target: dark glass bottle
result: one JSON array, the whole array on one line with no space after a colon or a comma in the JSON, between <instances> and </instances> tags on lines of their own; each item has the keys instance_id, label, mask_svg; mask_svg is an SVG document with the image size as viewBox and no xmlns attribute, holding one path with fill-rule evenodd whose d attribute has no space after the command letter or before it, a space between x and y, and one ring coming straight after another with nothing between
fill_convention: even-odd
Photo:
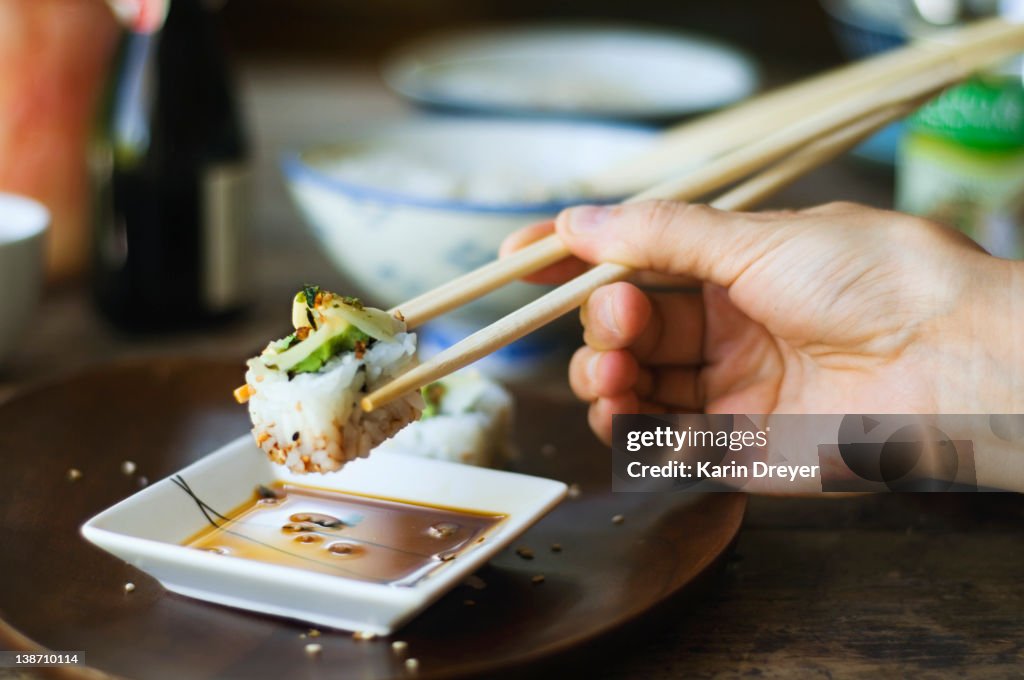
<instances>
[{"instance_id":1,"label":"dark glass bottle","mask_svg":"<svg viewBox=\"0 0 1024 680\"><path fill-rule=\"evenodd\" d=\"M245 194L248 174L244 136L218 33L217 16L204 0L172 0L164 25L153 31L125 31L119 46L98 121L98 132L90 156L94 182L95 220L93 275L97 304L106 317L121 327L136 330L182 329L221 318L240 308Z\"/></svg>"}]
</instances>

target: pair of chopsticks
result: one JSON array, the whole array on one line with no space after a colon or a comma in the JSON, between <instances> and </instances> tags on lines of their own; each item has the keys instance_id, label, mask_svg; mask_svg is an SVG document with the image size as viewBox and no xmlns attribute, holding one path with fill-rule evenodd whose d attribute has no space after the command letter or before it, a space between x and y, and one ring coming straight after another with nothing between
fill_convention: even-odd
<instances>
[{"instance_id":1,"label":"pair of chopsticks","mask_svg":"<svg viewBox=\"0 0 1024 680\"><path fill-rule=\"evenodd\" d=\"M752 207L812 169L841 154L887 124L905 116L943 89L962 80L979 68L1024 50L1024 26L997 19L984 21L955 33L944 43L912 46L788 89L790 94L773 94L720 114L723 127L715 128L713 117L695 122L702 135L724 135L743 128L742 121L768 134L746 137L735 149L700 167L629 197L626 203L653 199L692 200L760 172L710 203L722 210L739 210ZM581 305L598 287L630 277L631 268L608 262L594 268L470 336L362 398L361 407L368 412L454 372L520 338ZM514 280L540 270L570 255L554 234L396 307L411 328L486 294ZM761 119L767 109L772 113L769 131ZM679 137L664 146L676 146Z\"/></svg>"},{"instance_id":2,"label":"pair of chopsticks","mask_svg":"<svg viewBox=\"0 0 1024 680\"><path fill-rule=\"evenodd\" d=\"M362 399L361 406L366 412L382 406L404 394L440 379L522 337L581 305L593 291L604 285L627 278L634 272L628 267L612 263L605 263L594 267L585 273L454 345L388 383ZM877 130L913 111L913 105L896 105L865 117L844 129L826 136L711 202L711 206L725 210L740 210L754 206L809 171L848 150ZM519 261L501 269L494 267L480 273L490 281L479 288L490 287L490 282L507 275L510 279L520 278L565 258L567 254L558 238L551 235L499 263L515 258ZM483 295L477 288L467 287L450 297L445 297L415 308L417 316L412 317L417 325L436 315ZM519 257L528 250L529 257Z\"/></svg>"}]
</instances>

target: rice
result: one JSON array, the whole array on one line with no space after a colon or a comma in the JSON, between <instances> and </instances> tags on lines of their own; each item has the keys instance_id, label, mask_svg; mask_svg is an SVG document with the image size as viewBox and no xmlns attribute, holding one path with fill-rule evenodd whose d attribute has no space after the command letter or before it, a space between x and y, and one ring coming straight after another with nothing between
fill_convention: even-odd
<instances>
[{"instance_id":1,"label":"rice","mask_svg":"<svg viewBox=\"0 0 1024 680\"><path fill-rule=\"evenodd\" d=\"M369 413L363 411L358 403L363 396L416 364L416 335L403 330L383 339L374 339L357 351L343 351L328 359L317 371L295 372L277 369L266 357L275 358L273 342L263 354L248 361L245 388L255 441L271 460L298 473L334 471L355 458L367 456L372 449L419 417L424 403L419 392L413 392Z\"/></svg>"},{"instance_id":2,"label":"rice","mask_svg":"<svg viewBox=\"0 0 1024 680\"><path fill-rule=\"evenodd\" d=\"M422 418L382 444L377 450L394 452L487 467L501 467L514 457L511 436L514 402L512 395L498 382L485 378L475 371L464 371L448 377L435 384L444 394L437 399L434 413L425 413Z\"/></svg>"},{"instance_id":3,"label":"rice","mask_svg":"<svg viewBox=\"0 0 1024 680\"><path fill-rule=\"evenodd\" d=\"M322 167L326 173L340 180L379 190L396 192L428 200L459 200L485 204L528 203L542 203L575 199L587 194L588 188L582 178L559 179L539 177L535 167L522 167L521 162L502 164L488 156L486 165L480 167L447 165L434 155L405 149L389 150L384 149L353 153Z\"/></svg>"}]
</instances>

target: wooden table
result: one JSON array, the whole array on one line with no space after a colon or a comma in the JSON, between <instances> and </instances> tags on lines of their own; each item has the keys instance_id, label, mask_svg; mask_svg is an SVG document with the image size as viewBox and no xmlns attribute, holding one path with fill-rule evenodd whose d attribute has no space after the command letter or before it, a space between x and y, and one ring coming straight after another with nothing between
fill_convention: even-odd
<instances>
[{"instance_id":1,"label":"wooden table","mask_svg":"<svg viewBox=\"0 0 1024 680\"><path fill-rule=\"evenodd\" d=\"M583 672L602 678L664 678L746 674L762 676L938 675L956 672L999 677L1024 672L1024 496L1003 494L879 496L838 500L754 498L733 559L724 574L697 594L604 643L557 662L549 670ZM120 357L174 352L240 358L254 351L281 327L281 307L299 278L344 288L337 275L315 247L278 178L276 160L281 150L325 139L348 120L411 115L363 71L249 67L243 76L256 147L257 186L253 223L255 254L251 305L245 317L212 331L183 333L172 337L129 337L113 331L95 316L85 287L70 286L49 291L32 337L0 372L0 401L20 387L86 365ZM838 199L857 200L885 207L891 203L891 174L845 161L823 169L790 189L773 203L794 207ZM551 384L552 389L566 389L563 380Z\"/></svg>"},{"instance_id":2,"label":"wooden table","mask_svg":"<svg viewBox=\"0 0 1024 680\"><path fill-rule=\"evenodd\" d=\"M935 677L955 674L976 677L1018 677L1024 668L1024 582L1019 576L1024 553L1024 498L1014 494L904 494L842 499L753 498L733 559L722 578L705 596L679 608L634 645L620 645L602 667L602 677L687 678L725 674L767 677Z\"/></svg>"}]
</instances>

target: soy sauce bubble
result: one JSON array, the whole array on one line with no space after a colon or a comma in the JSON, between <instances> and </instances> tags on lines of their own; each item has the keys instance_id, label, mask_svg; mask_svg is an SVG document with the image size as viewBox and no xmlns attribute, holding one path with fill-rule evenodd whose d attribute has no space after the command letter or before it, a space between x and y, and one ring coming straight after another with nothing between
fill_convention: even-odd
<instances>
[{"instance_id":1,"label":"soy sauce bubble","mask_svg":"<svg viewBox=\"0 0 1024 680\"><path fill-rule=\"evenodd\" d=\"M446 539L455 535L461 528L459 524L452 522L442 521L430 526L427 531L428 535L437 539Z\"/></svg>"},{"instance_id":2,"label":"soy sauce bubble","mask_svg":"<svg viewBox=\"0 0 1024 680\"><path fill-rule=\"evenodd\" d=\"M365 553L365 548L355 544L344 542L336 542L328 545L326 549L332 556L343 558L350 558L357 557Z\"/></svg>"},{"instance_id":3,"label":"soy sauce bubble","mask_svg":"<svg viewBox=\"0 0 1024 680\"><path fill-rule=\"evenodd\" d=\"M203 547L198 549L203 551L219 555L227 555L231 552L227 548L215 546L213 547Z\"/></svg>"},{"instance_id":4,"label":"soy sauce bubble","mask_svg":"<svg viewBox=\"0 0 1024 680\"><path fill-rule=\"evenodd\" d=\"M290 516L290 521L300 523L311 523L324 528L336 528L344 526L344 522L338 518L333 516L321 513L297 513Z\"/></svg>"},{"instance_id":5,"label":"soy sauce bubble","mask_svg":"<svg viewBox=\"0 0 1024 680\"><path fill-rule=\"evenodd\" d=\"M293 533L312 532L316 530L316 528L313 524L294 522L285 523L281 528L282 532L287 533Z\"/></svg>"}]
</instances>

